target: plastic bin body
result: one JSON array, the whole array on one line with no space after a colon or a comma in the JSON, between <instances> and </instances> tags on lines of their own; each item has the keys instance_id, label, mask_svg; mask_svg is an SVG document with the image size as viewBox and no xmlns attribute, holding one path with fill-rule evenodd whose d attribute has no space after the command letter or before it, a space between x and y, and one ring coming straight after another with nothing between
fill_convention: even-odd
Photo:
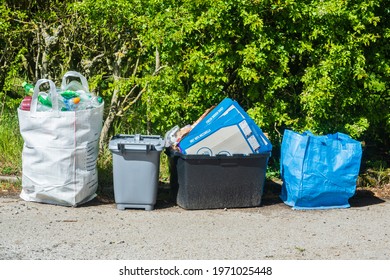
<instances>
[{"instance_id":1,"label":"plastic bin body","mask_svg":"<svg viewBox=\"0 0 390 280\"><path fill-rule=\"evenodd\" d=\"M142 140L137 143L131 143L133 136L121 135L110 141L110 149L113 155L113 169L114 191L114 196L117 209L122 210L129 208L142 208L146 210L153 210L156 202L158 186L159 176L160 154L163 147L160 143L163 140L157 136L141 136Z\"/></svg>"},{"instance_id":2,"label":"plastic bin body","mask_svg":"<svg viewBox=\"0 0 390 280\"><path fill-rule=\"evenodd\" d=\"M270 153L245 155L222 156L192 155L185 155L180 153L167 150L167 154L169 158L170 176L170 181L172 189L172 194L179 206L186 209L238 208L245 207L253 207L260 206L262 197L266 170Z\"/></svg>"}]
</instances>

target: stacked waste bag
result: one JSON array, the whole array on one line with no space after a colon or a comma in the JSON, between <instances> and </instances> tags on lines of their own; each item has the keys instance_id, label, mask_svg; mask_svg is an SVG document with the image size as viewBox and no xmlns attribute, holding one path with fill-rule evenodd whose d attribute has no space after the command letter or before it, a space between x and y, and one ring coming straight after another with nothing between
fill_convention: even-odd
<instances>
[{"instance_id":1,"label":"stacked waste bag","mask_svg":"<svg viewBox=\"0 0 390 280\"><path fill-rule=\"evenodd\" d=\"M24 141L22 156L22 191L20 195L23 200L69 206L76 206L91 200L95 197L98 184L98 177L96 164L98 155L100 133L102 128L104 101L90 92L87 80L81 73L70 71L63 76L61 85L58 89L52 80L44 79L37 80L36 85L22 84L28 94L18 109L18 115L20 131Z\"/></svg>"}]
</instances>

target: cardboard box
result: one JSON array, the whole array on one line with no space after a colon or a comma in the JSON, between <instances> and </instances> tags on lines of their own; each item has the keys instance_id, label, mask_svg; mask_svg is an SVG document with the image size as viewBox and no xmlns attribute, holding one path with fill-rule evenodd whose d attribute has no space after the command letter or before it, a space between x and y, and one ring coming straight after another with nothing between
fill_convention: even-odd
<instances>
[{"instance_id":1,"label":"cardboard box","mask_svg":"<svg viewBox=\"0 0 390 280\"><path fill-rule=\"evenodd\" d=\"M237 102L229 98L226 98L216 107L196 126L191 131L179 144L179 148L183 154L203 154L214 155L225 154L225 155L258 153L269 152L273 149L270 142L253 120L247 114L239 105Z\"/></svg>"}]
</instances>

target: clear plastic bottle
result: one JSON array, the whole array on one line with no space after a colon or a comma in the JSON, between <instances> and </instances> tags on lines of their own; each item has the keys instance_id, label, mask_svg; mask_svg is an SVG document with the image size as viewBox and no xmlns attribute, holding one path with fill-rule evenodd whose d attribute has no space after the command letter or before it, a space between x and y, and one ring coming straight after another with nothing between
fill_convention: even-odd
<instances>
[{"instance_id":1,"label":"clear plastic bottle","mask_svg":"<svg viewBox=\"0 0 390 280\"><path fill-rule=\"evenodd\" d=\"M98 96L92 96L91 100L90 101L90 106L92 106L94 108L99 107L103 102L103 98Z\"/></svg>"},{"instance_id":2,"label":"clear plastic bottle","mask_svg":"<svg viewBox=\"0 0 390 280\"><path fill-rule=\"evenodd\" d=\"M80 105L78 106L78 110L82 110L95 108L100 106L103 102L103 101L102 97L99 97L94 95L90 93L85 93L85 92L80 94Z\"/></svg>"},{"instance_id":3,"label":"clear plastic bottle","mask_svg":"<svg viewBox=\"0 0 390 280\"><path fill-rule=\"evenodd\" d=\"M78 97L73 97L75 98L67 99L63 99L63 100L65 107L62 107L61 111L74 111L78 109L78 105L80 102L80 98Z\"/></svg>"}]
</instances>

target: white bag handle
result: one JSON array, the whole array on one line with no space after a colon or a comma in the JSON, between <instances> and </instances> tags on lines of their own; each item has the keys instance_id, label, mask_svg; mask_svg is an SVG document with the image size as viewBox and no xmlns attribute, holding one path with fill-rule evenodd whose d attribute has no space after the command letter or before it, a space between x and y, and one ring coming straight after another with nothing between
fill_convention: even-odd
<instances>
[{"instance_id":1,"label":"white bag handle","mask_svg":"<svg viewBox=\"0 0 390 280\"><path fill-rule=\"evenodd\" d=\"M34 92L32 98L30 112L31 112L31 116L36 116L37 110L38 97L40 92L40 86L45 83L49 83L52 106L52 111L50 111L54 114L52 115L59 116L58 100L58 96L56 91L56 87L53 81L52 81L48 79L39 79L35 85L34 90Z\"/></svg>"},{"instance_id":2,"label":"white bag handle","mask_svg":"<svg viewBox=\"0 0 390 280\"><path fill-rule=\"evenodd\" d=\"M68 83L67 82L67 78L70 77L75 77L80 79L82 86L85 92L89 92L89 86L87 80L83 75L78 72L74 71L69 71L65 73L62 79L61 90L63 91L65 90Z\"/></svg>"}]
</instances>

